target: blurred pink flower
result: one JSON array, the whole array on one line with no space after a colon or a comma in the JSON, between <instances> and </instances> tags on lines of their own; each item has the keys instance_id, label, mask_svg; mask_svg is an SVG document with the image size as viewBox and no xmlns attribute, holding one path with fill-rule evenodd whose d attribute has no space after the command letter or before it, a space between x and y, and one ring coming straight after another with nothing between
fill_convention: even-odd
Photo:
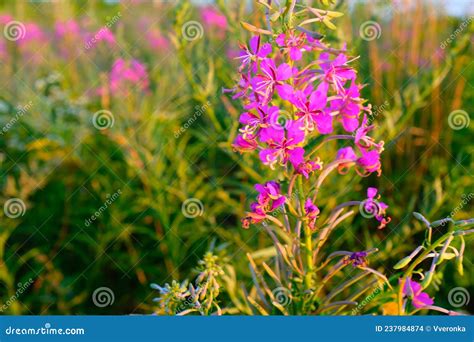
<instances>
[{"instance_id":1,"label":"blurred pink flower","mask_svg":"<svg viewBox=\"0 0 474 342\"><path fill-rule=\"evenodd\" d=\"M110 72L109 79L110 92L122 95L127 94L134 89L138 89L142 91L148 90L149 84L149 80L145 65L134 59L128 62L121 58L119 58L114 63Z\"/></svg>"},{"instance_id":2,"label":"blurred pink flower","mask_svg":"<svg viewBox=\"0 0 474 342\"><path fill-rule=\"evenodd\" d=\"M11 15L7 14L0 14L0 24L3 25L7 24L8 23L13 20L13 17Z\"/></svg>"},{"instance_id":3,"label":"blurred pink flower","mask_svg":"<svg viewBox=\"0 0 474 342\"><path fill-rule=\"evenodd\" d=\"M86 49L89 49L95 46L99 42L103 42L110 47L112 47L116 45L116 39L114 35L109 29L108 27L102 27L97 31L93 34L88 34L86 37L85 41L85 45Z\"/></svg>"},{"instance_id":4,"label":"blurred pink flower","mask_svg":"<svg viewBox=\"0 0 474 342\"><path fill-rule=\"evenodd\" d=\"M148 31L145 36L149 46L152 50L159 52L168 51L170 47L170 45L169 41L162 33L155 29Z\"/></svg>"},{"instance_id":5,"label":"blurred pink flower","mask_svg":"<svg viewBox=\"0 0 474 342\"><path fill-rule=\"evenodd\" d=\"M43 31L37 24L33 23L24 24L25 29L24 31L24 35L19 36L19 39L16 41L20 48L26 48L29 46L36 44L40 44L44 43L47 39L47 35Z\"/></svg>"},{"instance_id":6,"label":"blurred pink flower","mask_svg":"<svg viewBox=\"0 0 474 342\"><path fill-rule=\"evenodd\" d=\"M62 22L57 22L55 25L55 33L58 38L76 37L80 36L80 27L78 23L74 20L68 20L70 21Z\"/></svg>"},{"instance_id":7,"label":"blurred pink flower","mask_svg":"<svg viewBox=\"0 0 474 342\"><path fill-rule=\"evenodd\" d=\"M211 27L217 28L225 31L227 29L228 25L226 17L219 12L219 11L214 8L210 6L206 7L204 7L201 11L201 17L203 21L206 26Z\"/></svg>"}]
</instances>

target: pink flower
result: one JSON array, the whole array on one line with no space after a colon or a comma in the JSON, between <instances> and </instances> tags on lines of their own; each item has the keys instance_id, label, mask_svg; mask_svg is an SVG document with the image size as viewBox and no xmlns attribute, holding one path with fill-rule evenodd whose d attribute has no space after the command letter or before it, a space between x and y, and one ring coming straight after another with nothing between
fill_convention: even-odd
<instances>
[{"instance_id":1,"label":"pink flower","mask_svg":"<svg viewBox=\"0 0 474 342\"><path fill-rule=\"evenodd\" d=\"M308 221L308 225L313 231L315 228L316 221L320 212L319 208L315 205L314 204L310 198L308 198L305 203L304 209L305 211L305 217Z\"/></svg>"},{"instance_id":2,"label":"pink flower","mask_svg":"<svg viewBox=\"0 0 474 342\"><path fill-rule=\"evenodd\" d=\"M218 32L222 32L226 30L228 25L226 17L220 13L220 12L213 8L214 7L208 6L210 7L206 7L201 10L201 17L205 25L209 27L217 29Z\"/></svg>"},{"instance_id":3,"label":"pink flower","mask_svg":"<svg viewBox=\"0 0 474 342\"><path fill-rule=\"evenodd\" d=\"M242 219L242 224L244 228L248 228L252 224L260 223L266 218L267 212L271 212L282 205L283 205L286 200L285 196L281 194L280 188L279 184L273 181L270 181L264 184L256 184L255 189L260 193L257 197L257 202L253 202L250 207L252 211L247 213L246 217Z\"/></svg>"},{"instance_id":4,"label":"pink flower","mask_svg":"<svg viewBox=\"0 0 474 342\"><path fill-rule=\"evenodd\" d=\"M257 149L258 145L258 142L254 139L257 137L253 136L248 136L247 134L247 138L245 138L241 135L239 134L234 141L233 145L232 146L236 151L243 152L253 151L253 150Z\"/></svg>"},{"instance_id":5,"label":"pink flower","mask_svg":"<svg viewBox=\"0 0 474 342\"><path fill-rule=\"evenodd\" d=\"M347 80L353 80L356 78L356 74L354 70L347 65L347 57L342 53L338 55L335 59L331 61L328 53L322 53L320 56L320 60L322 60L321 66L323 73L323 82L333 85L334 89L339 93L343 92L343 86Z\"/></svg>"},{"instance_id":6,"label":"pink flower","mask_svg":"<svg viewBox=\"0 0 474 342\"><path fill-rule=\"evenodd\" d=\"M377 200L381 197L376 195L378 191L377 188L373 187L369 187L367 190L367 198L364 202L364 211L373 215L376 219L376 220L380 222L378 229L382 229L391 221L391 217L385 217L387 208L388 210L388 205L383 202Z\"/></svg>"},{"instance_id":7,"label":"pink flower","mask_svg":"<svg viewBox=\"0 0 474 342\"><path fill-rule=\"evenodd\" d=\"M93 34L88 34L86 37L85 45L87 49L96 46L97 41L98 42L102 42L106 43L106 45L110 47L114 47L116 44L116 40L114 34L110 31L108 27L102 27L97 31Z\"/></svg>"},{"instance_id":8,"label":"pink flower","mask_svg":"<svg viewBox=\"0 0 474 342\"><path fill-rule=\"evenodd\" d=\"M422 288L420 284L408 278L405 283L403 294L412 300L412 303L415 308L422 308L429 305L433 305L434 301L426 292L422 292Z\"/></svg>"},{"instance_id":9,"label":"pink flower","mask_svg":"<svg viewBox=\"0 0 474 342\"><path fill-rule=\"evenodd\" d=\"M73 20L68 20L70 21L62 22L57 22L55 25L55 33L57 37L61 39L71 37L79 37L81 33L80 27L78 23L77 22Z\"/></svg>"},{"instance_id":10,"label":"pink flower","mask_svg":"<svg viewBox=\"0 0 474 342\"><path fill-rule=\"evenodd\" d=\"M259 193L257 200L259 204L264 205L267 210L271 211L282 205L285 201L286 197L281 194L280 187L279 183L272 181L268 181L264 185L260 184L255 184L255 188Z\"/></svg>"},{"instance_id":11,"label":"pink flower","mask_svg":"<svg viewBox=\"0 0 474 342\"><path fill-rule=\"evenodd\" d=\"M263 149L259 154L261 160L265 165L269 165L272 169L277 162L285 165L289 160L295 168L304 161L304 149L297 145L304 141L305 134L301 123L297 121L289 121L287 124L288 127L285 135L285 130L280 129L276 129L272 127L262 129L260 133L260 138L262 142L266 142L269 146L269 148Z\"/></svg>"},{"instance_id":12,"label":"pink flower","mask_svg":"<svg viewBox=\"0 0 474 342\"><path fill-rule=\"evenodd\" d=\"M33 23L27 23L23 26L25 26L24 35L22 36L16 41L21 49L29 49L33 45L37 44L39 45L43 43L47 40L47 36L43 31L37 24Z\"/></svg>"},{"instance_id":13,"label":"pink flower","mask_svg":"<svg viewBox=\"0 0 474 342\"><path fill-rule=\"evenodd\" d=\"M357 159L357 165L361 167L362 168L364 172L363 172L359 174L364 176L371 173L376 172L380 177L381 171L380 153L375 150L371 150L373 151L367 151L369 152L362 151L362 156Z\"/></svg>"},{"instance_id":14,"label":"pink flower","mask_svg":"<svg viewBox=\"0 0 474 342\"><path fill-rule=\"evenodd\" d=\"M338 113L341 119L343 127L347 132L353 132L359 125L359 115L362 109L361 101L360 96L359 87L353 82L349 88L344 90L341 94L341 97L332 101L331 104L331 111Z\"/></svg>"},{"instance_id":15,"label":"pink flower","mask_svg":"<svg viewBox=\"0 0 474 342\"><path fill-rule=\"evenodd\" d=\"M305 35L304 33L297 34L296 32L290 31L287 36L283 33L278 36L275 40L279 46L284 48L285 51L288 51L291 60L296 61L300 60L302 56L302 50L307 49Z\"/></svg>"},{"instance_id":16,"label":"pink flower","mask_svg":"<svg viewBox=\"0 0 474 342\"><path fill-rule=\"evenodd\" d=\"M300 117L303 122L306 129L311 132L317 127L319 132L322 134L326 134L332 132L332 117L326 113L323 110L327 102L327 84L321 83L316 90L310 94L309 99L304 91L297 90L291 100L297 109L296 116Z\"/></svg>"},{"instance_id":17,"label":"pink flower","mask_svg":"<svg viewBox=\"0 0 474 342\"><path fill-rule=\"evenodd\" d=\"M128 62L120 58L114 62L109 76L110 82L110 91L114 93L123 94L127 94L131 88L137 88L143 91L148 90L149 84L148 73L147 75L146 67L137 60L134 59Z\"/></svg>"},{"instance_id":18,"label":"pink flower","mask_svg":"<svg viewBox=\"0 0 474 342\"><path fill-rule=\"evenodd\" d=\"M383 150L384 142L382 141L377 144L371 136L370 138L367 134L375 127L372 125L367 125L368 120L366 115L364 115L362 122L360 126L356 131L354 141L361 151L365 151L372 147L376 149L380 154Z\"/></svg>"},{"instance_id":19,"label":"pink flower","mask_svg":"<svg viewBox=\"0 0 474 342\"><path fill-rule=\"evenodd\" d=\"M288 64L284 63L276 67L275 63L273 59L263 59L260 64L261 72L263 72L256 77L256 91L263 96L263 102L268 103L271 99L275 90L282 99L289 100L293 93L293 88L288 84L283 82L292 77L293 73L291 68Z\"/></svg>"},{"instance_id":20,"label":"pink flower","mask_svg":"<svg viewBox=\"0 0 474 342\"><path fill-rule=\"evenodd\" d=\"M160 52L168 51L170 46L168 39L157 30L153 29L148 31L147 32L145 36L148 43L151 49L155 51Z\"/></svg>"},{"instance_id":21,"label":"pink flower","mask_svg":"<svg viewBox=\"0 0 474 342\"><path fill-rule=\"evenodd\" d=\"M261 129L259 128L264 128L269 127L271 123L276 123L278 118L279 108L275 106L270 107L266 105L256 107L255 112L245 112L241 115L239 120L241 124L246 125L239 130L243 135L245 137L253 135Z\"/></svg>"},{"instance_id":22,"label":"pink flower","mask_svg":"<svg viewBox=\"0 0 474 342\"><path fill-rule=\"evenodd\" d=\"M255 36L250 39L249 46L244 45L240 44L241 49L240 54L237 58L241 60L241 65L239 70L242 71L246 66L250 66L252 72L256 72L257 67L257 63L262 59L266 57L272 51L272 47L269 43L261 44L261 36Z\"/></svg>"},{"instance_id":23,"label":"pink flower","mask_svg":"<svg viewBox=\"0 0 474 342\"><path fill-rule=\"evenodd\" d=\"M296 167L296 171L297 173L302 175L307 179L308 179L310 174L316 170L321 170L322 168L322 163L318 157L316 161L306 161L301 163Z\"/></svg>"},{"instance_id":24,"label":"pink flower","mask_svg":"<svg viewBox=\"0 0 474 342\"><path fill-rule=\"evenodd\" d=\"M357 156L354 151L352 147L346 147L338 150L336 158L336 160L345 160L345 162L340 163L338 167L338 172L342 174L346 173L349 167L357 160Z\"/></svg>"}]
</instances>

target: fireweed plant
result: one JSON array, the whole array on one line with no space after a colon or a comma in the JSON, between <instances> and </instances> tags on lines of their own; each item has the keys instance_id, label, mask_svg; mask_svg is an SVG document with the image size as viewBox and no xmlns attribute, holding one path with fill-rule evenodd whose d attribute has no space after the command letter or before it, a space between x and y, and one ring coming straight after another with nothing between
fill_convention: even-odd
<instances>
[{"instance_id":1,"label":"fireweed plant","mask_svg":"<svg viewBox=\"0 0 474 342\"><path fill-rule=\"evenodd\" d=\"M346 48L336 49L323 42L320 35L302 28L305 23L320 21L331 29L331 20L343 14L302 6L290 1L288 6L271 15L272 7L263 3L267 9L268 30L260 29L248 24L242 25L254 34L247 44L241 44L238 69L239 79L235 87L223 91L232 94L233 99L241 101L244 109L239 119L239 132L232 146L236 152L257 154L262 164L271 170L272 178L261 184L255 184L256 197L242 221L243 229L263 228L273 241L274 263L257 265L252 254L248 254L254 287L249 291L245 290L239 295L235 295L235 286L226 289L236 308L224 311L217 303L220 283L229 267L221 265L218 257L210 253L200 265L209 264L209 269L201 272L195 284L177 283L163 287L152 285L162 294L157 300L160 304L160 312L182 314L197 312L203 314L201 300L206 302L207 314L229 312L253 314L353 314L372 313L395 314L414 314L426 308L448 314L459 314L435 305L435 299L426 292L431 283L438 288L441 277L436 277L436 269L445 260L456 259L458 271L462 274L462 262L465 245L464 236L474 231L468 228L474 224L473 220L457 221L446 219L430 223L419 213L414 216L426 225L426 238L418 248L394 266L397 271L390 279L369 265L368 259L377 252L376 248L347 251L330 251L331 233L358 211L363 217L377 220L378 229L382 229L392 220L387 214L388 205L382 201L378 188L370 187L359 198L328 208L320 206L320 190L330 176L344 177L352 168L357 176L382 175L380 156L384 149L384 142L370 137L375 126L370 123L371 107L361 96L362 85L357 81L357 74ZM318 153L322 147L341 141L343 146L331 157L325 160ZM292 11L301 6L299 13L309 12L317 17L295 26ZM433 230L437 227L447 227L446 233L433 242ZM281 32L273 33L270 22L281 18ZM207 295L211 283L214 290L211 300ZM424 271L425 260L432 260L428 270ZM204 275L210 280L203 282ZM343 271L347 274L338 278Z\"/></svg>"}]
</instances>

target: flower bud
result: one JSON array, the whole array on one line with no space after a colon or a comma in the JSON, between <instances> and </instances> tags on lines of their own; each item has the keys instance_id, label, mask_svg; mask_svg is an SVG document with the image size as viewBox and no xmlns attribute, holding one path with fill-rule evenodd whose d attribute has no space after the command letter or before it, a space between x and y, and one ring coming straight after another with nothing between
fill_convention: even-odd
<instances>
[{"instance_id":1,"label":"flower bud","mask_svg":"<svg viewBox=\"0 0 474 342\"><path fill-rule=\"evenodd\" d=\"M411 256L407 256L400 260L393 268L396 269L400 269L405 267L412 261L412 257Z\"/></svg>"}]
</instances>

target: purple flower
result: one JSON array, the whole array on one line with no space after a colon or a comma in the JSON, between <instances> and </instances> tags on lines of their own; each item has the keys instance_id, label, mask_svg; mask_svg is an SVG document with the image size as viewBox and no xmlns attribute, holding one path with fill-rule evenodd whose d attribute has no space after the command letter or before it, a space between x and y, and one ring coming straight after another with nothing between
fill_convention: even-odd
<instances>
[{"instance_id":1,"label":"purple flower","mask_svg":"<svg viewBox=\"0 0 474 342\"><path fill-rule=\"evenodd\" d=\"M248 48L246 45L240 45L241 50L240 55L236 58L241 60L241 65L239 70L241 71L242 69L250 64L252 72L256 72L257 64L258 61L266 57L272 51L272 47L269 43L261 44L261 36L255 36L250 39Z\"/></svg>"},{"instance_id":2,"label":"purple flower","mask_svg":"<svg viewBox=\"0 0 474 342\"><path fill-rule=\"evenodd\" d=\"M321 134L327 134L332 132L332 117L323 110L327 102L327 83L321 83L316 90L310 94L309 99L304 91L299 90L295 92L294 96L292 97L291 101L298 110L296 114L304 124L304 127L311 132L316 126Z\"/></svg>"},{"instance_id":3,"label":"purple flower","mask_svg":"<svg viewBox=\"0 0 474 342\"><path fill-rule=\"evenodd\" d=\"M211 28L216 28L218 33L219 32L224 32L227 28L228 24L227 22L227 18L218 11L211 6L208 7L204 7L201 11L201 17L205 25Z\"/></svg>"},{"instance_id":4,"label":"purple flower","mask_svg":"<svg viewBox=\"0 0 474 342\"><path fill-rule=\"evenodd\" d=\"M305 217L308 221L308 225L313 231L315 228L316 221L320 212L319 208L312 202L311 198L308 198L305 203L304 209L305 211Z\"/></svg>"},{"instance_id":5,"label":"purple flower","mask_svg":"<svg viewBox=\"0 0 474 342\"><path fill-rule=\"evenodd\" d=\"M148 74L144 65L135 59L128 62L119 57L114 63L111 70L109 78L110 80L110 90L112 93L116 93L120 95L127 94L131 88L137 88L144 91L148 89L149 83Z\"/></svg>"},{"instance_id":6,"label":"purple flower","mask_svg":"<svg viewBox=\"0 0 474 342\"><path fill-rule=\"evenodd\" d=\"M58 38L76 37L80 36L81 32L79 24L76 21L72 20L68 20L70 21L61 22L57 22L55 25L55 33Z\"/></svg>"},{"instance_id":7,"label":"purple flower","mask_svg":"<svg viewBox=\"0 0 474 342\"><path fill-rule=\"evenodd\" d=\"M251 208L251 212L247 212L246 216L242 220L242 224L243 228L248 229L251 223L252 224L256 224L262 222L266 217L266 213L263 207L263 205L256 202L253 202L250 207Z\"/></svg>"},{"instance_id":8,"label":"purple flower","mask_svg":"<svg viewBox=\"0 0 474 342\"><path fill-rule=\"evenodd\" d=\"M307 47L305 43L305 33L296 34L296 32L292 32L290 31L287 36L283 33L278 36L275 40L278 45L288 52L291 60L296 61L300 60L302 56L302 50L306 49Z\"/></svg>"},{"instance_id":9,"label":"purple flower","mask_svg":"<svg viewBox=\"0 0 474 342\"><path fill-rule=\"evenodd\" d=\"M347 65L347 58L343 53L339 54L333 61L329 60L329 53L322 53L320 56L320 60L322 61L321 66L323 73L323 82L334 85L333 86L337 93L343 93L343 86L347 80L353 80L356 78L356 74L354 70Z\"/></svg>"},{"instance_id":10,"label":"purple flower","mask_svg":"<svg viewBox=\"0 0 474 342\"><path fill-rule=\"evenodd\" d=\"M354 162L357 160L357 156L354 151L352 147L349 147L351 146L339 149L337 153L336 160L346 160L346 162L344 162L340 163L338 167L338 171L341 175L347 173L348 169L352 164Z\"/></svg>"},{"instance_id":11,"label":"purple flower","mask_svg":"<svg viewBox=\"0 0 474 342\"><path fill-rule=\"evenodd\" d=\"M242 224L244 228L248 228L250 224L254 224L262 222L266 218L267 212L271 212L285 203L286 197L281 194L280 187L278 183L273 181L269 181L264 184L256 184L254 188L258 191L257 202L253 202L250 207L252 211L247 213L246 217L242 220Z\"/></svg>"},{"instance_id":12,"label":"purple flower","mask_svg":"<svg viewBox=\"0 0 474 342\"><path fill-rule=\"evenodd\" d=\"M310 174L316 170L318 170L322 169L322 163L318 157L316 161L306 161L302 163L301 163L296 167L296 171L297 173L302 175L307 179L308 179Z\"/></svg>"},{"instance_id":13,"label":"purple flower","mask_svg":"<svg viewBox=\"0 0 474 342\"><path fill-rule=\"evenodd\" d=\"M271 127L260 130L260 138L262 142L266 142L269 146L269 148L263 149L259 154L261 161L266 165L268 165L273 168L276 163L279 162L283 165L290 161L295 168L304 161L304 154L305 152L303 148L297 145L304 141L305 135L304 129L300 121L288 121L287 126L286 135L284 130Z\"/></svg>"},{"instance_id":14,"label":"purple flower","mask_svg":"<svg viewBox=\"0 0 474 342\"><path fill-rule=\"evenodd\" d=\"M239 134L234 141L232 145L235 150L241 152L246 152L255 150L258 146L258 142L255 140L255 136L248 136L248 134L246 138Z\"/></svg>"},{"instance_id":15,"label":"purple flower","mask_svg":"<svg viewBox=\"0 0 474 342\"><path fill-rule=\"evenodd\" d=\"M279 107L275 106L270 107L266 105L261 106L257 106L255 112L246 112L242 113L239 120L241 124L246 125L239 130L243 135L244 138L255 134L260 128L264 128L269 127L272 122L276 122L278 117Z\"/></svg>"},{"instance_id":16,"label":"purple flower","mask_svg":"<svg viewBox=\"0 0 474 342\"><path fill-rule=\"evenodd\" d=\"M362 168L364 172L358 173L362 176L366 176L368 174L375 172L380 176L381 172L380 152L373 150L371 151L367 151L369 152L362 151L362 156L357 159L357 165L361 167Z\"/></svg>"},{"instance_id":17,"label":"purple flower","mask_svg":"<svg viewBox=\"0 0 474 342\"><path fill-rule=\"evenodd\" d=\"M364 211L373 215L380 224L378 228L381 229L385 227L391 220L391 217L386 217L386 209L388 209L388 205L383 202L379 201L380 195L377 197L378 189L374 187L369 187L367 190L367 198L364 202Z\"/></svg>"},{"instance_id":18,"label":"purple flower","mask_svg":"<svg viewBox=\"0 0 474 342\"><path fill-rule=\"evenodd\" d=\"M288 64L284 63L276 67L274 60L266 58L261 61L260 68L262 73L257 76L255 82L257 92L263 96L264 102L268 103L271 99L275 90L282 99L289 100L293 93L293 88L288 84L283 82L292 77L293 73L292 69Z\"/></svg>"},{"instance_id":19,"label":"purple flower","mask_svg":"<svg viewBox=\"0 0 474 342\"><path fill-rule=\"evenodd\" d=\"M367 256L367 252L363 251L359 252L354 252L344 259L344 263L347 264L351 263L354 267L356 267L360 266L365 267L368 265Z\"/></svg>"},{"instance_id":20,"label":"purple flower","mask_svg":"<svg viewBox=\"0 0 474 342\"><path fill-rule=\"evenodd\" d=\"M364 115L362 122L360 126L356 131L354 141L361 151L365 151L373 147L380 153L383 151L384 142L382 141L377 144L371 136L370 138L367 134L375 127L372 125L368 125L368 120L366 115Z\"/></svg>"},{"instance_id":21,"label":"purple flower","mask_svg":"<svg viewBox=\"0 0 474 342\"><path fill-rule=\"evenodd\" d=\"M285 196L281 194L280 187L279 183L272 181L268 181L264 185L260 184L255 184L255 188L259 193L257 199L258 203L264 205L269 212L280 206L284 203L286 199Z\"/></svg>"},{"instance_id":22,"label":"purple flower","mask_svg":"<svg viewBox=\"0 0 474 342\"><path fill-rule=\"evenodd\" d=\"M331 101L331 112L337 112L340 116L344 130L348 132L352 132L358 128L359 124L359 115L362 109L359 88L353 81L351 86L343 91L340 98Z\"/></svg>"},{"instance_id":23,"label":"purple flower","mask_svg":"<svg viewBox=\"0 0 474 342\"><path fill-rule=\"evenodd\" d=\"M422 292L422 288L420 284L408 278L405 283L403 294L411 299L412 303L415 308L422 308L429 305L433 305L434 301L426 292Z\"/></svg>"}]
</instances>

